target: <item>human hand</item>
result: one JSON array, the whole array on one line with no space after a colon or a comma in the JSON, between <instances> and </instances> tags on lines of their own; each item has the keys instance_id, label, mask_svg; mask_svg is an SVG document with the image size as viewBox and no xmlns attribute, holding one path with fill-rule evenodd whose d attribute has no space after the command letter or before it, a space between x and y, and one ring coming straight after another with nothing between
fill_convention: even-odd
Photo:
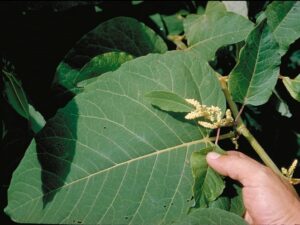
<instances>
[{"instance_id":1,"label":"human hand","mask_svg":"<svg viewBox=\"0 0 300 225\"><path fill-rule=\"evenodd\" d=\"M240 182L244 186L242 191L244 204L246 209L245 218L246 221L251 224L262 224L267 225L280 224L300 224L300 202L298 196L287 181L277 175L269 168L261 164L240 152L234 151L228 151L226 155L220 155L214 152L209 152L206 158L209 165L216 171L221 174L229 177Z\"/></svg>"}]
</instances>

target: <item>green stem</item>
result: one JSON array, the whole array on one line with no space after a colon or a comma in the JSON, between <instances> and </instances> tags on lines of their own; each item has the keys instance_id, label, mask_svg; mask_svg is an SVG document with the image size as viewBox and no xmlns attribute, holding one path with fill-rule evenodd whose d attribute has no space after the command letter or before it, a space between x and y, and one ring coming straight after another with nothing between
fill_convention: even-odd
<instances>
[{"instance_id":1,"label":"green stem","mask_svg":"<svg viewBox=\"0 0 300 225\"><path fill-rule=\"evenodd\" d=\"M277 174L281 176L282 176L282 174L281 172L272 160L268 155L263 148L258 142L248 129L246 128L244 124L240 124L237 129L238 133L242 134L245 137L252 147L260 157L265 164L269 167Z\"/></svg>"},{"instance_id":2,"label":"green stem","mask_svg":"<svg viewBox=\"0 0 300 225\"><path fill-rule=\"evenodd\" d=\"M221 87L223 91L226 98L228 104L233 114L236 119L237 125L237 132L245 137L252 147L256 152L265 164L266 165L270 168L277 174L282 177L283 176L281 172L275 164L262 147L251 133L244 124L239 115L239 111L236 104L233 101L230 94L227 86L226 77L221 77L220 79Z\"/></svg>"}]
</instances>

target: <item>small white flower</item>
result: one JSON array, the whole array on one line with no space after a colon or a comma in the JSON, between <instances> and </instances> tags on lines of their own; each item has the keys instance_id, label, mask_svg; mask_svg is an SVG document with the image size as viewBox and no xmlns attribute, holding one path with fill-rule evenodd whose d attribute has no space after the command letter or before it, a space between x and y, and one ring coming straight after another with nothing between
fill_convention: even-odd
<instances>
[{"instance_id":1,"label":"small white flower","mask_svg":"<svg viewBox=\"0 0 300 225\"><path fill-rule=\"evenodd\" d=\"M228 108L225 113L226 117L222 119L222 113L220 108L216 106L211 106L201 105L197 100L193 99L185 99L188 103L192 104L195 108L196 109L186 115L185 118L189 120L196 119L201 117L205 120L203 121L198 121L198 124L204 127L211 129L216 129L220 127L230 126L232 125L234 121L232 117L231 112Z\"/></svg>"}]
</instances>

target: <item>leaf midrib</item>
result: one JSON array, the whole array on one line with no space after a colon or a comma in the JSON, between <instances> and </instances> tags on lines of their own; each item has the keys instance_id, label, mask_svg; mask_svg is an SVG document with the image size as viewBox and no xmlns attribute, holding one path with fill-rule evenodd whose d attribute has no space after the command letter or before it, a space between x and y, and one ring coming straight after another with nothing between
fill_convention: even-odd
<instances>
[{"instance_id":1,"label":"leaf midrib","mask_svg":"<svg viewBox=\"0 0 300 225\"><path fill-rule=\"evenodd\" d=\"M13 212L20 208L29 203L52 193L52 192L56 192L62 189L70 186L84 180L89 178L100 174L111 170L126 164L129 164L136 161L140 160L145 159L152 156L162 154L166 152L174 150L178 148L186 147L202 143L208 143L209 141L208 136L206 136L199 140L197 140L185 143L167 148L155 151L145 155L139 156L139 157L128 160L112 166L96 172L84 177L78 179L62 186L56 189L52 190L44 195L41 195L36 197L13 209L11 212Z\"/></svg>"}]
</instances>

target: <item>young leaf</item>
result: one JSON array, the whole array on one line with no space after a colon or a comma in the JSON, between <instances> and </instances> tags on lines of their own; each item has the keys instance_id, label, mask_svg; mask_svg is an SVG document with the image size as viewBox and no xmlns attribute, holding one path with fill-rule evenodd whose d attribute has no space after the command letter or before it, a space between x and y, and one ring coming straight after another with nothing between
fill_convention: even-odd
<instances>
[{"instance_id":1,"label":"young leaf","mask_svg":"<svg viewBox=\"0 0 300 225\"><path fill-rule=\"evenodd\" d=\"M2 69L2 74L4 82L4 92L7 97L8 102L17 113L18 113L30 122L31 129L36 133L45 125L45 121L42 115L34 109L32 105L29 104L25 93L22 87L21 81L19 80L13 72L9 72L5 70L7 69Z\"/></svg>"},{"instance_id":2,"label":"young leaf","mask_svg":"<svg viewBox=\"0 0 300 225\"><path fill-rule=\"evenodd\" d=\"M288 77L283 77L283 83L290 94L294 99L300 102L300 76L299 74L296 78L292 79L291 79Z\"/></svg>"},{"instance_id":3,"label":"young leaf","mask_svg":"<svg viewBox=\"0 0 300 225\"><path fill-rule=\"evenodd\" d=\"M188 225L239 225L247 225L246 221L241 217L235 214L221 209L215 208L201 208L194 211L180 221L174 224L177 225L183 225L181 224Z\"/></svg>"},{"instance_id":4,"label":"young leaf","mask_svg":"<svg viewBox=\"0 0 300 225\"><path fill-rule=\"evenodd\" d=\"M176 94L171 92L161 91L153 91L148 93L144 96L152 103L150 104L157 106L161 109L166 111L181 112L190 112L195 109L195 108L184 99Z\"/></svg>"},{"instance_id":5,"label":"young leaf","mask_svg":"<svg viewBox=\"0 0 300 225\"><path fill-rule=\"evenodd\" d=\"M16 78L15 74L14 74L3 69L2 70L2 75L4 83L4 92L10 105L12 106L17 113L23 117L28 120L29 118L29 111L27 98L25 93L22 87L21 81Z\"/></svg>"},{"instance_id":6,"label":"young leaf","mask_svg":"<svg viewBox=\"0 0 300 225\"><path fill-rule=\"evenodd\" d=\"M267 18L267 22L271 29L276 40L279 44L280 48L280 54L283 56L288 49L290 44L291 44L300 37L300 1L274 1L268 6L265 12Z\"/></svg>"},{"instance_id":7,"label":"young leaf","mask_svg":"<svg viewBox=\"0 0 300 225\"><path fill-rule=\"evenodd\" d=\"M231 12L227 12L225 7L222 3L214 2L209 2L205 14L200 16L192 22L189 19L188 23L184 25L186 37L191 51L197 54L202 56L205 60L211 60L218 48L227 45L239 42L245 39L249 33L253 28L253 24L247 19L242 16L235 14Z\"/></svg>"},{"instance_id":8,"label":"young leaf","mask_svg":"<svg viewBox=\"0 0 300 225\"><path fill-rule=\"evenodd\" d=\"M189 163L191 152L207 147L207 129L183 121L150 105L144 96L154 90L162 90L172 92L184 98L188 97L198 99L202 104L219 106L225 112L225 99L214 72L207 63L195 59L194 55L184 51L173 51L163 54L152 54L132 60L124 64L116 71L105 74L86 87L86 91L79 94L72 99L65 108L59 110L55 117L49 120L46 125L36 136L37 144L30 145L22 161L14 173L8 192L8 204L5 211L14 221L32 223L72 224L78 220L85 224L171 224L182 219L190 206L193 179Z\"/></svg>"},{"instance_id":9,"label":"young leaf","mask_svg":"<svg viewBox=\"0 0 300 225\"><path fill-rule=\"evenodd\" d=\"M150 53L162 53L166 51L167 47L164 41L151 29L133 18L125 17L118 17L109 20L101 24L83 36L67 54L59 65L56 72L55 79L53 84L55 89L59 92L61 90L60 86L72 92L78 92L74 83L78 75L78 71L95 56L108 52L125 52L134 56L141 56Z\"/></svg>"},{"instance_id":10,"label":"young leaf","mask_svg":"<svg viewBox=\"0 0 300 225\"><path fill-rule=\"evenodd\" d=\"M208 203L213 201L222 194L223 190L224 190L225 186L224 182L221 176L208 166L206 159L207 153L214 150L216 148L213 146L192 153L190 161L191 163L192 172L194 180L193 189L193 193L195 204L192 208L207 207Z\"/></svg>"},{"instance_id":11,"label":"young leaf","mask_svg":"<svg viewBox=\"0 0 300 225\"><path fill-rule=\"evenodd\" d=\"M239 61L229 76L229 89L234 101L245 104L253 105L257 106L266 103L271 95L277 81L279 74L279 66L280 62L279 47L270 31L265 19L250 33L246 40L246 44L241 51Z\"/></svg>"}]
</instances>

